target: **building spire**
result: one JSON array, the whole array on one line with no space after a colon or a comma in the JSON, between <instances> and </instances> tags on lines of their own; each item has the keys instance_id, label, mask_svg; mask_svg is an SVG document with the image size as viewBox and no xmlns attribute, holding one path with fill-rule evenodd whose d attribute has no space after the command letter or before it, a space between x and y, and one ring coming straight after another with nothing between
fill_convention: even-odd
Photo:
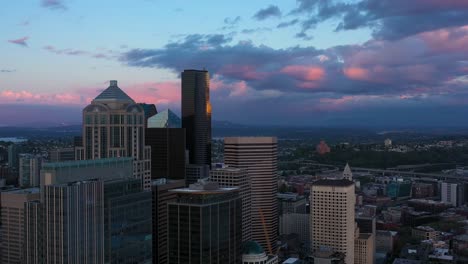
<instances>
[{"instance_id":1,"label":"building spire","mask_svg":"<svg viewBox=\"0 0 468 264\"><path fill-rule=\"evenodd\" d=\"M348 180L352 181L352 179L353 175L350 167L348 163L347 163L345 167L342 175L343 177L343 179L348 179Z\"/></svg>"}]
</instances>

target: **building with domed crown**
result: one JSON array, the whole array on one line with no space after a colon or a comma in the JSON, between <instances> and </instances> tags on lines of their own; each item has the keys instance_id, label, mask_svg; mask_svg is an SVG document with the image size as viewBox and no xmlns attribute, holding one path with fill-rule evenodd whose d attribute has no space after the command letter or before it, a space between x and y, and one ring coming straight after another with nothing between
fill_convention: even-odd
<instances>
[{"instance_id":1,"label":"building with domed crown","mask_svg":"<svg viewBox=\"0 0 468 264\"><path fill-rule=\"evenodd\" d=\"M267 255L260 244L255 241L248 241L243 244L242 255L242 263L245 264L277 264L278 262L278 258L277 256Z\"/></svg>"},{"instance_id":2,"label":"building with domed crown","mask_svg":"<svg viewBox=\"0 0 468 264\"><path fill-rule=\"evenodd\" d=\"M87 106L83 110L82 141L82 146L76 148L76 160L87 160L118 157L133 157L134 161L134 170L133 174L135 178L141 179L144 189L151 190L150 159L150 147L145 145L145 112L142 106L136 102L117 86L117 81L111 80L108 88L103 91Z\"/></svg>"}]
</instances>

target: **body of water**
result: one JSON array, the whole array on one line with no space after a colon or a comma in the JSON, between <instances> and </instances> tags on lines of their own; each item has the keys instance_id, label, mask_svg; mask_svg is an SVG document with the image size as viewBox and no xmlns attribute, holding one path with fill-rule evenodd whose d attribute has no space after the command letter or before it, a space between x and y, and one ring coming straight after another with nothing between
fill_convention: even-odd
<instances>
[{"instance_id":1,"label":"body of water","mask_svg":"<svg viewBox=\"0 0 468 264\"><path fill-rule=\"evenodd\" d=\"M0 137L0 141L16 143L18 143L27 141L27 139L26 138L10 137Z\"/></svg>"}]
</instances>

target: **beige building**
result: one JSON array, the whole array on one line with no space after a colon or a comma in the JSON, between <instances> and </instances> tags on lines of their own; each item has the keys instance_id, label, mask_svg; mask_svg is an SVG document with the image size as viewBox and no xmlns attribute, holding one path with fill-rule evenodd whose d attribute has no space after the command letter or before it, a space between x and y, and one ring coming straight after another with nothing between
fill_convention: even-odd
<instances>
[{"instance_id":1,"label":"beige building","mask_svg":"<svg viewBox=\"0 0 468 264\"><path fill-rule=\"evenodd\" d=\"M0 263L4 264L17 263L21 263L24 255L24 242L25 234L24 225L25 227L24 218L25 203L34 200L40 199L39 188L32 188L28 189L23 189L0 193L2 202L1 207L1 221L2 225L0 229Z\"/></svg>"},{"instance_id":2,"label":"beige building","mask_svg":"<svg viewBox=\"0 0 468 264\"><path fill-rule=\"evenodd\" d=\"M354 241L354 264L370 264L374 263L374 246L375 248L374 241L374 235L369 233L363 233L357 235Z\"/></svg>"},{"instance_id":3,"label":"beige building","mask_svg":"<svg viewBox=\"0 0 468 264\"><path fill-rule=\"evenodd\" d=\"M270 254L275 253L277 245L278 215L277 190L278 177L277 172L277 139L273 137L231 137L224 140L224 161L226 165L238 168L247 169L248 175L251 182L251 226L252 240L257 241Z\"/></svg>"},{"instance_id":4,"label":"beige building","mask_svg":"<svg viewBox=\"0 0 468 264\"><path fill-rule=\"evenodd\" d=\"M353 263L354 259L355 221L355 186L353 182L345 179L337 180L323 179L315 182L311 185L310 202L310 208L311 252L316 252L323 248L327 248L331 251L345 254L345 263Z\"/></svg>"},{"instance_id":5,"label":"beige building","mask_svg":"<svg viewBox=\"0 0 468 264\"><path fill-rule=\"evenodd\" d=\"M112 80L109 87L96 97L88 106L83 109L83 126L82 133L83 141L82 146L76 148L76 159L81 160L99 159L117 157L134 157L133 176L141 180L145 190L151 190L151 185L150 146L145 146L145 115L143 107L138 104L117 86L117 81Z\"/></svg>"},{"instance_id":6,"label":"beige building","mask_svg":"<svg viewBox=\"0 0 468 264\"><path fill-rule=\"evenodd\" d=\"M423 240L438 240L439 238L440 233L441 232L437 231L431 227L427 226L418 226L412 229L412 237L416 239Z\"/></svg>"},{"instance_id":7,"label":"beige building","mask_svg":"<svg viewBox=\"0 0 468 264\"><path fill-rule=\"evenodd\" d=\"M220 187L238 187L240 195L242 199L242 241L245 242L251 240L251 185L249 176L246 169L235 168L231 167L225 167L223 168L214 168L210 173L210 181L217 182Z\"/></svg>"}]
</instances>

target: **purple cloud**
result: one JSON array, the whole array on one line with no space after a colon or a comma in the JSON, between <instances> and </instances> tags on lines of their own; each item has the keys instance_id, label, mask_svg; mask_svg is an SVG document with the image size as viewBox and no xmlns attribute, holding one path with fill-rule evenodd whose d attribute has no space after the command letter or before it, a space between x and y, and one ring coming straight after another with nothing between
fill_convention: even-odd
<instances>
[{"instance_id":1,"label":"purple cloud","mask_svg":"<svg viewBox=\"0 0 468 264\"><path fill-rule=\"evenodd\" d=\"M29 46L28 45L26 41L30 38L26 36L18 39L8 40L8 42L19 45L25 47Z\"/></svg>"},{"instance_id":2,"label":"purple cloud","mask_svg":"<svg viewBox=\"0 0 468 264\"><path fill-rule=\"evenodd\" d=\"M58 10L65 10L67 9L64 3L64 1L60 0L42 0L41 2L41 6L45 8L53 9Z\"/></svg>"}]
</instances>

